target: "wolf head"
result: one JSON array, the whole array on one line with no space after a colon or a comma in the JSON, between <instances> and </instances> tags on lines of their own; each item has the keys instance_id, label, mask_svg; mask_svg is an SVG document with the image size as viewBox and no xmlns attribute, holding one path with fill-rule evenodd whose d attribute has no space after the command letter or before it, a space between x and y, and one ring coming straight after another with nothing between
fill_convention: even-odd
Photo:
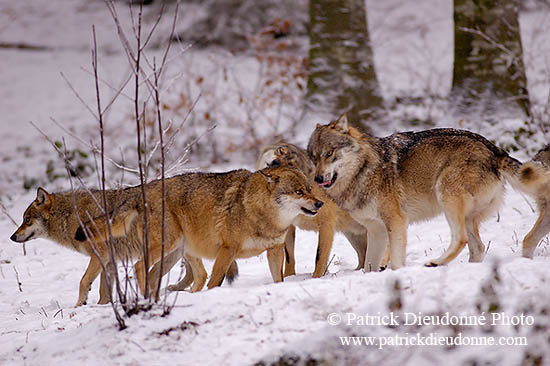
<instances>
[{"instance_id":1,"label":"wolf head","mask_svg":"<svg viewBox=\"0 0 550 366\"><path fill-rule=\"evenodd\" d=\"M279 216L291 221L299 215L311 216L315 216L323 205L323 202L316 198L312 193L311 188L305 175L300 171L293 168L279 167L277 168L268 168L260 170L259 173L263 176L267 183L272 199L279 210Z\"/></svg>"},{"instance_id":2,"label":"wolf head","mask_svg":"<svg viewBox=\"0 0 550 366\"><path fill-rule=\"evenodd\" d=\"M48 223L50 216L50 212L54 202L54 197L42 188L38 188L36 198L25 211L23 217L23 222L16 231L10 238L13 242L24 242L41 237L46 237L48 233Z\"/></svg>"},{"instance_id":3,"label":"wolf head","mask_svg":"<svg viewBox=\"0 0 550 366\"><path fill-rule=\"evenodd\" d=\"M262 169L268 167L280 167L278 166L295 168L300 170L307 176L313 176L314 170L314 166L304 150L292 144L281 142L264 149L258 158L257 169Z\"/></svg>"},{"instance_id":4,"label":"wolf head","mask_svg":"<svg viewBox=\"0 0 550 366\"><path fill-rule=\"evenodd\" d=\"M347 116L344 114L334 121L326 125L318 125L310 138L308 145L308 153L315 166L315 182L322 187L328 190L334 186L338 179L342 177L357 165L357 157L361 147L359 141L361 133L349 126Z\"/></svg>"}]
</instances>

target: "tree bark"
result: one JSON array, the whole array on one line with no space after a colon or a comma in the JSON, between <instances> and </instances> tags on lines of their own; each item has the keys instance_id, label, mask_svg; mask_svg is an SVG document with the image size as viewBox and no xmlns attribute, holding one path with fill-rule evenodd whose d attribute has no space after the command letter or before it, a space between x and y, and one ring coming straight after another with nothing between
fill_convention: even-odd
<instances>
[{"instance_id":1,"label":"tree bark","mask_svg":"<svg viewBox=\"0 0 550 366\"><path fill-rule=\"evenodd\" d=\"M369 39L365 5L365 0L310 0L310 28L309 32L310 40L307 93L308 104L313 110L330 113L336 116L346 112L351 123L367 131L366 122L377 115L377 110L383 103L373 61L373 54Z\"/></svg>"},{"instance_id":2,"label":"tree bark","mask_svg":"<svg viewBox=\"0 0 550 366\"><path fill-rule=\"evenodd\" d=\"M519 5L517 0L454 0L454 31L455 37L454 66L451 99L455 104L459 113L468 114L481 112L485 116L493 116L500 111L504 111L512 117L519 115L527 118L530 114L530 107L522 48L518 18Z\"/></svg>"}]
</instances>

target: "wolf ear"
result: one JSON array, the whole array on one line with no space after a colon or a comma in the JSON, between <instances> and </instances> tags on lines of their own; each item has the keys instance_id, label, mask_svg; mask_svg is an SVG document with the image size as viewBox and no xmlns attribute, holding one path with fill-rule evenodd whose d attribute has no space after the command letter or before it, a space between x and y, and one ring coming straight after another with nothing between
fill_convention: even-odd
<instances>
[{"instance_id":1,"label":"wolf ear","mask_svg":"<svg viewBox=\"0 0 550 366\"><path fill-rule=\"evenodd\" d=\"M277 149L277 153L282 156L287 154L288 153L288 149L286 147L282 146Z\"/></svg>"},{"instance_id":2,"label":"wolf ear","mask_svg":"<svg viewBox=\"0 0 550 366\"><path fill-rule=\"evenodd\" d=\"M269 184L276 183L280 182L279 181L279 177L266 172L263 170L258 171L261 173Z\"/></svg>"},{"instance_id":3,"label":"wolf ear","mask_svg":"<svg viewBox=\"0 0 550 366\"><path fill-rule=\"evenodd\" d=\"M339 131L345 133L349 131L349 127L347 115L344 112L337 120L330 123L330 127Z\"/></svg>"},{"instance_id":4,"label":"wolf ear","mask_svg":"<svg viewBox=\"0 0 550 366\"><path fill-rule=\"evenodd\" d=\"M51 207L53 203L53 198L46 190L41 187L39 187L37 191L37 195L36 200L38 206L45 205L46 210L47 209L51 208Z\"/></svg>"}]
</instances>

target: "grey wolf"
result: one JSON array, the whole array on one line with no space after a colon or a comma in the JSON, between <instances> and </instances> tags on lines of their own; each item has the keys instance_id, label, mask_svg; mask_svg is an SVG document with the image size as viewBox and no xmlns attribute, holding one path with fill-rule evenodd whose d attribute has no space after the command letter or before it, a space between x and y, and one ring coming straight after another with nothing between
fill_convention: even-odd
<instances>
[{"instance_id":1,"label":"grey wolf","mask_svg":"<svg viewBox=\"0 0 550 366\"><path fill-rule=\"evenodd\" d=\"M42 188L38 188L36 199L28 206L23 215L23 222L11 237L14 242L24 242L38 238L44 238L81 253L90 257L90 261L80 282L78 299L75 306L80 306L86 304L91 285L101 271L100 294L99 304L109 303L111 292L102 269L102 265L109 266L109 253L107 241L103 240L92 243L83 236L75 235L83 222L88 222L105 216L102 209L102 192L98 190L89 191L85 190L76 190L51 194ZM136 196L140 196L140 187L132 187L125 189L105 190L110 216L116 215L122 218L118 222L113 224L111 228L115 240L113 240L115 260L141 259L143 253L141 235L142 220L137 220L136 212L126 212L120 211L127 201L136 201ZM168 205L168 217L166 227L170 228L167 241L167 253L175 249L180 241L181 234L177 232L177 226L170 214L174 212L175 207ZM157 215L160 203L152 190L156 188L156 183L151 183L147 190L151 199L151 212L156 213L150 217L150 228L160 227L160 214ZM157 238L160 234L151 229L151 246L150 251L152 263L159 257L160 249ZM145 286L143 282L144 274L137 277L140 288L144 291ZM143 270L143 261L136 263L136 273Z\"/></svg>"},{"instance_id":2,"label":"grey wolf","mask_svg":"<svg viewBox=\"0 0 550 366\"><path fill-rule=\"evenodd\" d=\"M532 258L537 245L540 241L550 230L550 207L549 203L550 197L550 145L547 145L538 152L531 161L526 169L523 170L523 180L530 183L528 186L531 196L535 197L539 214L535 224L528 234L524 237L522 255L528 258Z\"/></svg>"},{"instance_id":3,"label":"grey wolf","mask_svg":"<svg viewBox=\"0 0 550 366\"><path fill-rule=\"evenodd\" d=\"M285 249L286 259L284 276L295 275L295 260L294 256L295 242L295 227L305 230L319 232L317 253L315 263L314 278L323 276L326 270L335 232L342 232L356 251L358 259L357 269L363 268L367 249L367 230L356 222L347 212L336 205L313 181L315 168L306 151L296 145L280 142L264 148L257 159L257 168L284 166L293 167L302 171L308 178L311 184L314 195L326 203L315 217L299 216L290 228L285 239Z\"/></svg>"},{"instance_id":4,"label":"grey wolf","mask_svg":"<svg viewBox=\"0 0 550 366\"><path fill-rule=\"evenodd\" d=\"M481 262L485 253L485 248L479 235L479 225L498 208L502 201L505 180L510 182L513 187L531 194L544 184L546 179L541 168L534 162L522 164L480 135L463 130L441 129L399 133L380 138L365 134L348 125L348 118L344 115L327 125L317 125L308 144L308 152L316 166L315 180L338 205L348 211L355 220L367 228L369 237L366 263L375 270L379 267L384 248L389 244L391 265L394 270L405 265L406 249L406 232L408 224L429 219L443 212L451 230L451 244L439 258L430 261L425 265L434 266L449 263L468 244L471 262Z\"/></svg>"},{"instance_id":5,"label":"grey wolf","mask_svg":"<svg viewBox=\"0 0 550 366\"><path fill-rule=\"evenodd\" d=\"M191 267L193 280L191 292L200 291L206 281L207 275L202 262L202 258L216 259L207 287L210 289L221 284L234 259L255 256L267 251L269 266L274 283L283 281L284 239L288 228L298 215L315 216L323 205L322 201L316 198L312 192L312 188L304 174L297 169L285 168L269 168L254 172L243 170L237 170L224 173L188 173L166 180L167 188L166 193L172 208L166 212L177 225L175 238L168 240L182 243L185 258ZM127 214L114 216L113 225L123 226L118 221L126 221L126 225L131 222L124 217L140 217L144 206L128 200L120 211ZM86 225L86 231L94 241L103 241L109 237L101 218ZM161 182L152 182L147 186L156 191ZM157 263L159 257L157 253L149 263ZM152 247L159 247L154 241L150 240ZM169 255L169 262L178 257ZM173 238L172 229L167 228Z\"/></svg>"}]
</instances>

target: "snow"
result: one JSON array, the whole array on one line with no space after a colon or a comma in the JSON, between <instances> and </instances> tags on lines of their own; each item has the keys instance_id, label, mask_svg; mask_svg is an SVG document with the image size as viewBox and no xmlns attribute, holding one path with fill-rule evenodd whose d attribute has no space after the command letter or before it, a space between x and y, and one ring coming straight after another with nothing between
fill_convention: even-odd
<instances>
[{"instance_id":1,"label":"snow","mask_svg":"<svg viewBox=\"0 0 550 366\"><path fill-rule=\"evenodd\" d=\"M423 263L439 256L450 242L449 228L443 217L408 227L407 268L373 274L355 270L355 252L340 233L335 237L328 275L312 280L317 239L316 233L298 231L296 245L297 275L287 278L283 284L272 283L265 255L238 261L241 276L231 285L197 293L167 294L166 304L175 304L169 315L163 316L160 306L125 319L128 328L119 332L110 305L97 305L99 283L94 283L87 306L75 308L79 282L89 259L41 238L27 243L25 256L21 245L8 240L17 227L4 215L0 215L0 365L141 365L239 365L278 360L283 355L300 357L303 362L310 354L331 364L411 364L457 365L470 364L517 365L529 355L543 355L542 365L550 362L547 339L550 319L543 311L550 301L550 244L547 236L539 245L533 260L521 258L521 241L536 220L532 201L509 188L502 208L482 226L481 236L489 250L483 263L469 264L466 249L448 267L424 268ZM75 96L59 73L63 72L84 100L93 106L94 90L90 70L91 23L97 25L102 76L115 86L129 73L110 17L102 1L37 0L29 2L1 0L0 41L48 46L48 51L0 50L0 79L1 143L0 200L17 223L36 192L23 190L23 181L36 178L50 191L69 187L67 179L43 180L48 160L59 160L51 145L28 121L32 121L55 141L64 138L69 148L86 148L49 120L53 117L85 141L97 140L97 122ZM450 86L452 41L451 4L425 0L408 7L397 7L395 2L367 2L376 66L386 97L404 89L440 93ZM394 286L397 279L400 283L402 308L394 313L441 313L478 315L492 297L481 289L492 284L502 311L511 316L523 313L535 317L537 326L498 326L489 333L480 327L464 326L459 331L470 336L527 336L528 346L490 347L390 347L342 346L338 337L344 335L452 334L457 330L448 326L332 326L326 319L332 314L391 314L389 302L397 296ZM200 149L211 151L211 141L239 141L245 110L234 104L238 90L250 101L257 90L259 64L245 56L232 56L217 50L185 51L175 48L169 74L182 73L166 96L168 102L177 103L178 91L187 90L177 82L191 83L197 75L205 76L204 99L197 106L201 112L218 110L218 126ZM548 14L529 12L521 16L532 99L544 101L548 94L547 77L548 37L539 36L548 26ZM115 158L119 147L124 148L130 162L134 136L133 126L114 130L132 111L123 102L108 114L108 140ZM254 162L248 154L230 156L220 147L221 160L213 163L208 155L193 151L187 169L227 170L242 167L253 169ZM285 131L288 127L266 122L278 120L271 109L266 116L254 115L260 122L252 127L262 136L276 128ZM301 127L295 129L295 141L304 143L319 117L310 115ZM184 29L194 14L189 8L183 9L179 28ZM174 282L182 272L177 265L163 285ZM187 128L199 134L205 128L198 119ZM418 11L427 18L423 27L416 26ZM443 115L437 125L457 126ZM199 86L190 85L189 99L198 94ZM388 133L401 127L398 120L383 132ZM497 266L501 282L495 283L493 266ZM120 176L108 178L110 186L116 185ZM293 117L284 116L281 121L291 126ZM170 18L159 26L164 30L169 29ZM408 57L393 57L405 48ZM425 36L419 40L412 35L417 30ZM221 65L229 71L226 83ZM224 119L234 111L234 121ZM205 261L208 273L213 262ZM87 182L97 186L94 176ZM155 19L149 15L147 25Z\"/></svg>"},{"instance_id":2,"label":"snow","mask_svg":"<svg viewBox=\"0 0 550 366\"><path fill-rule=\"evenodd\" d=\"M441 217L426 223L411 226L409 230L408 266L402 270L367 274L353 270L356 264L355 254L342 235L337 235L332 252L335 256L326 276L320 279L311 279L317 237L314 233L298 232L296 248L297 275L286 279L283 284L272 284L265 256L239 260L240 276L234 284L194 294L189 293L169 294L167 304L176 303L170 315L163 317L158 309L136 315L126 320L128 327L125 331L118 331L110 306L90 305L74 309L79 281L87 262L85 257L43 240L34 240L27 244L27 256L22 256L21 245L6 242L2 249L2 258L11 261L1 265L0 290L0 321L2 325L0 363L5 364L42 364L46 359L50 364L69 365L79 362L86 364L164 364L175 361L177 365L216 364L240 365L279 355L281 349L291 353L306 349L316 352L329 347L338 348L338 335L347 334L344 328L327 325L327 316L332 313L387 314L390 289L396 278L402 283L404 308L410 313L444 311L454 314L476 314L475 304L481 297L479 287L491 277L492 263L498 260L503 283L499 291L507 313L515 315L523 300L535 301L548 293L549 244L547 237L536 251L534 260L521 258L518 238L522 238L535 220L535 215L521 195L509 192L498 223L495 215L482 228L481 236L490 246L484 264L468 264L466 250L447 267L424 268L423 261L439 256L449 242L449 231L445 220ZM514 364L523 354L524 347L519 347L512 356L497 349L444 351L430 348L421 351L439 362L446 360L448 364L461 364L467 357L476 356L480 359L500 359L502 364ZM389 331L383 327L358 327L356 334L385 334ZM368 360L385 356L392 349L375 350L369 348ZM33 196L28 193L12 211L21 212ZM6 238L15 227L4 219L0 228ZM98 286L97 282L90 293L90 304L98 301ZM163 336L158 333L183 324L188 325ZM18 272L22 290L18 290L15 268ZM176 267L169 276L177 278L179 271ZM424 356L416 355L414 359L420 363ZM512 332L511 327L503 327L503 332ZM320 339L325 346L320 347L316 339ZM456 363L448 362L450 354Z\"/></svg>"}]
</instances>

